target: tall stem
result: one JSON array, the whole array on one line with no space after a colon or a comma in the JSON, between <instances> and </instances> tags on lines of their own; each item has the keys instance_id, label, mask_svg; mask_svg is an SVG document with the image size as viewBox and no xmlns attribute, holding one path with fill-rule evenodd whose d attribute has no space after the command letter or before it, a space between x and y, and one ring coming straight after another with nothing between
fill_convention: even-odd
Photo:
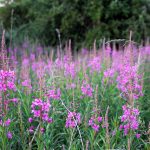
<instances>
[{"instance_id":1,"label":"tall stem","mask_svg":"<svg viewBox=\"0 0 150 150\"><path fill-rule=\"evenodd\" d=\"M130 136L129 134L128 141L128 145L127 143L128 147L128 150L130 150L131 145Z\"/></svg>"}]
</instances>

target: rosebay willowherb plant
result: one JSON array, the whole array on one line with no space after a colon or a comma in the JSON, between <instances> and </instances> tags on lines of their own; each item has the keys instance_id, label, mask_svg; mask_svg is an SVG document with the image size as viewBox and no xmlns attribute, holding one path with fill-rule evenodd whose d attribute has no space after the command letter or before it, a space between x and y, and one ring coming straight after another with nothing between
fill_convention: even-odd
<instances>
[{"instance_id":1,"label":"rosebay willowherb plant","mask_svg":"<svg viewBox=\"0 0 150 150\"><path fill-rule=\"evenodd\" d=\"M11 114L11 110L10 110L13 106L15 109L15 103L17 103L17 99L13 98L10 98L13 96L10 96L11 91L15 92L16 91L15 80L15 75L14 71L11 71L8 65L9 61L7 57L7 53L5 47L5 30L3 33L1 47L0 54L1 62L0 79L0 133L1 139L0 137L2 147L1 148L5 150L8 149L9 149L9 144L7 144L9 140L11 140L13 136L13 130L11 131L12 122L13 116L9 115Z\"/></svg>"},{"instance_id":2,"label":"rosebay willowherb plant","mask_svg":"<svg viewBox=\"0 0 150 150\"><path fill-rule=\"evenodd\" d=\"M76 54L72 55L70 44L66 45L64 52L60 50L48 52L47 48L42 47L38 45L32 45L27 42L20 47L15 46L15 49L11 49L10 55L11 61L11 66L15 70L10 70L9 63L4 61L7 65L1 69L0 76L0 90L1 94L0 101L1 106L0 127L0 149L39 149L37 150L62 149L76 150L85 149L97 150L112 149L149 149L149 143L148 126L150 111L148 107L150 97L148 84L149 78L148 69L150 57L149 46L143 47L135 47L130 40L130 45L124 46L124 51L121 49L118 51L104 43L102 48L98 49L94 45L93 50L89 51L85 48Z\"/></svg>"}]
</instances>

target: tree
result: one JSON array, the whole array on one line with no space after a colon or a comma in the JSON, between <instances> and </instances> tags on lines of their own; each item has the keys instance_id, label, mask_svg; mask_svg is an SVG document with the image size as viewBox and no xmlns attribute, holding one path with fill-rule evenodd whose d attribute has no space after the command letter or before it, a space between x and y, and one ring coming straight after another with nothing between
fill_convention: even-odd
<instances>
[{"instance_id":1,"label":"tree","mask_svg":"<svg viewBox=\"0 0 150 150\"><path fill-rule=\"evenodd\" d=\"M48 45L55 45L58 41L56 31L57 27L60 31L63 44L66 40L71 39L74 44L80 47L83 44L90 47L96 38L98 42L103 37L112 39L121 38L128 38L130 29L134 32L133 40L140 42L141 39L146 39L150 34L150 6L148 0L125 0L121 1L117 0L69 0L34 0L15 0L11 3L7 2L7 4L4 8L0 8L0 18L6 30L9 31L11 27L11 13L12 9L14 10L13 19L13 33L14 39L16 37L15 41L20 40L22 41L24 37L28 36L32 40L37 39L42 43Z\"/></svg>"}]
</instances>

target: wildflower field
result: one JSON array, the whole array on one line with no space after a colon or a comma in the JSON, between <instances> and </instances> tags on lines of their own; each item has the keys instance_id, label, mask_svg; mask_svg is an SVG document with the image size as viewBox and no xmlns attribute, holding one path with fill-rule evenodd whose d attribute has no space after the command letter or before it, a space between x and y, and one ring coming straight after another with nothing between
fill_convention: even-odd
<instances>
[{"instance_id":1,"label":"wildflower field","mask_svg":"<svg viewBox=\"0 0 150 150\"><path fill-rule=\"evenodd\" d=\"M13 48L6 50L3 36L2 41L0 55L0 150L77 150L104 150L108 149L131 150L150 150L150 126L149 128L150 115L150 45L138 46L132 42L126 43L122 49L117 50L104 43L98 50L95 46L90 50L83 49L77 53L72 53L71 46L68 44L63 50L59 49L55 50L42 47L42 46L25 43L21 46L17 46Z\"/></svg>"}]
</instances>

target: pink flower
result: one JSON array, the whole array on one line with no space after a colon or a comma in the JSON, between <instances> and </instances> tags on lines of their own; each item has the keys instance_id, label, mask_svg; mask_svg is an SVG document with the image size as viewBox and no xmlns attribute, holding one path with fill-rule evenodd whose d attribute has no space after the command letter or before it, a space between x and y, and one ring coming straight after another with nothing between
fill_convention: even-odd
<instances>
[{"instance_id":1,"label":"pink flower","mask_svg":"<svg viewBox=\"0 0 150 150\"><path fill-rule=\"evenodd\" d=\"M28 121L30 124L33 120L34 119L30 117L28 120Z\"/></svg>"},{"instance_id":2,"label":"pink flower","mask_svg":"<svg viewBox=\"0 0 150 150\"><path fill-rule=\"evenodd\" d=\"M8 130L7 137L8 139L12 139L12 133L9 131Z\"/></svg>"},{"instance_id":3,"label":"pink flower","mask_svg":"<svg viewBox=\"0 0 150 150\"><path fill-rule=\"evenodd\" d=\"M121 116L121 120L122 124L120 126L121 131L122 129L124 130L124 134L127 135L129 131L129 130L133 130L133 131L138 129L139 125L138 120L139 110L136 108L137 109L128 107L125 105L123 106L122 107L123 111L123 115Z\"/></svg>"},{"instance_id":4,"label":"pink flower","mask_svg":"<svg viewBox=\"0 0 150 150\"><path fill-rule=\"evenodd\" d=\"M90 125L88 126L92 126L93 124L93 119L90 119L88 124Z\"/></svg>"},{"instance_id":5,"label":"pink flower","mask_svg":"<svg viewBox=\"0 0 150 150\"><path fill-rule=\"evenodd\" d=\"M47 113L45 113L42 115L42 119L45 121L48 121L49 118Z\"/></svg>"},{"instance_id":6,"label":"pink flower","mask_svg":"<svg viewBox=\"0 0 150 150\"><path fill-rule=\"evenodd\" d=\"M2 125L2 120L0 120L0 125Z\"/></svg>"},{"instance_id":7,"label":"pink flower","mask_svg":"<svg viewBox=\"0 0 150 150\"><path fill-rule=\"evenodd\" d=\"M0 91L14 90L15 91L16 90L15 81L15 75L14 71L8 70L10 71L0 70Z\"/></svg>"},{"instance_id":8,"label":"pink flower","mask_svg":"<svg viewBox=\"0 0 150 150\"><path fill-rule=\"evenodd\" d=\"M52 123L53 122L52 118L50 118L46 121L49 123Z\"/></svg>"},{"instance_id":9,"label":"pink flower","mask_svg":"<svg viewBox=\"0 0 150 150\"><path fill-rule=\"evenodd\" d=\"M98 125L94 123L92 126L92 127L95 131L99 131L99 125Z\"/></svg>"},{"instance_id":10,"label":"pink flower","mask_svg":"<svg viewBox=\"0 0 150 150\"><path fill-rule=\"evenodd\" d=\"M76 124L79 124L81 123L80 114L81 113L72 112L68 112L68 116L66 120L66 128L74 128L78 125Z\"/></svg>"},{"instance_id":11,"label":"pink flower","mask_svg":"<svg viewBox=\"0 0 150 150\"><path fill-rule=\"evenodd\" d=\"M121 131L123 129L123 125L120 125L119 128Z\"/></svg>"},{"instance_id":12,"label":"pink flower","mask_svg":"<svg viewBox=\"0 0 150 150\"><path fill-rule=\"evenodd\" d=\"M34 118L38 118L43 120L44 121L48 122L49 124L51 122L51 118L49 118L49 116L50 106L51 106L49 102L42 101L41 99L36 99L32 102L31 107L32 110L31 111L33 114ZM33 120L33 118L29 118L28 121L31 123Z\"/></svg>"},{"instance_id":13,"label":"pink flower","mask_svg":"<svg viewBox=\"0 0 150 150\"><path fill-rule=\"evenodd\" d=\"M76 70L75 65L74 63L65 63L64 65L64 69L65 69L64 73L66 77L69 76L71 76L71 78L75 78L76 74Z\"/></svg>"},{"instance_id":14,"label":"pink flower","mask_svg":"<svg viewBox=\"0 0 150 150\"><path fill-rule=\"evenodd\" d=\"M140 138L141 134L136 134L136 137L137 139Z\"/></svg>"},{"instance_id":15,"label":"pink flower","mask_svg":"<svg viewBox=\"0 0 150 150\"><path fill-rule=\"evenodd\" d=\"M26 87L30 89L32 89L31 82L31 80L27 79L28 80L24 80L22 83L22 86Z\"/></svg>"},{"instance_id":16,"label":"pink flower","mask_svg":"<svg viewBox=\"0 0 150 150\"><path fill-rule=\"evenodd\" d=\"M45 129L41 127L40 130L42 134L43 134L45 130L43 130Z\"/></svg>"},{"instance_id":17,"label":"pink flower","mask_svg":"<svg viewBox=\"0 0 150 150\"><path fill-rule=\"evenodd\" d=\"M14 103L18 103L18 99L16 98L14 98L10 100Z\"/></svg>"},{"instance_id":18,"label":"pink flower","mask_svg":"<svg viewBox=\"0 0 150 150\"><path fill-rule=\"evenodd\" d=\"M5 126L9 126L11 122L10 118L9 120L8 118L5 122Z\"/></svg>"},{"instance_id":19,"label":"pink flower","mask_svg":"<svg viewBox=\"0 0 150 150\"><path fill-rule=\"evenodd\" d=\"M92 58L89 62L88 66L90 69L92 73L94 71L99 72L101 68L100 60L100 57L96 57Z\"/></svg>"},{"instance_id":20,"label":"pink flower","mask_svg":"<svg viewBox=\"0 0 150 150\"><path fill-rule=\"evenodd\" d=\"M92 95L93 90L91 86L90 85L85 82L87 81L83 81L81 88L82 94L88 96L88 97L92 97L93 93Z\"/></svg>"},{"instance_id":21,"label":"pink flower","mask_svg":"<svg viewBox=\"0 0 150 150\"><path fill-rule=\"evenodd\" d=\"M90 125L97 133L99 130L100 125L99 127L99 125L100 121L101 123L103 118L100 116L96 117L94 114L90 119L88 123L89 127Z\"/></svg>"},{"instance_id":22,"label":"pink flower","mask_svg":"<svg viewBox=\"0 0 150 150\"><path fill-rule=\"evenodd\" d=\"M34 126L32 126L29 128L29 132L32 133L34 132Z\"/></svg>"},{"instance_id":23,"label":"pink flower","mask_svg":"<svg viewBox=\"0 0 150 150\"><path fill-rule=\"evenodd\" d=\"M47 97L51 99L59 100L61 96L61 92L59 88L56 90L53 89L48 91L48 94L46 94Z\"/></svg>"},{"instance_id":24,"label":"pink flower","mask_svg":"<svg viewBox=\"0 0 150 150\"><path fill-rule=\"evenodd\" d=\"M67 89L75 89L76 88L76 84L72 83L70 84L68 84L66 88Z\"/></svg>"},{"instance_id":25,"label":"pink flower","mask_svg":"<svg viewBox=\"0 0 150 150\"><path fill-rule=\"evenodd\" d=\"M129 98L129 97L132 93L132 98L136 100L137 99L142 96L143 96L142 90L142 86L139 81L140 81L141 77L138 73L138 68L135 64L135 66L130 65L130 63L126 62L126 64L120 66L119 70L118 68L119 74L117 78L117 84L118 84L117 86L120 91L124 93L123 94L126 96L123 98Z\"/></svg>"},{"instance_id":26,"label":"pink flower","mask_svg":"<svg viewBox=\"0 0 150 150\"><path fill-rule=\"evenodd\" d=\"M102 122L102 117L101 116L97 116L99 117L97 118L98 122Z\"/></svg>"},{"instance_id":27,"label":"pink flower","mask_svg":"<svg viewBox=\"0 0 150 150\"><path fill-rule=\"evenodd\" d=\"M104 78L112 78L114 76L115 70L112 68L110 68L104 71Z\"/></svg>"}]
</instances>

